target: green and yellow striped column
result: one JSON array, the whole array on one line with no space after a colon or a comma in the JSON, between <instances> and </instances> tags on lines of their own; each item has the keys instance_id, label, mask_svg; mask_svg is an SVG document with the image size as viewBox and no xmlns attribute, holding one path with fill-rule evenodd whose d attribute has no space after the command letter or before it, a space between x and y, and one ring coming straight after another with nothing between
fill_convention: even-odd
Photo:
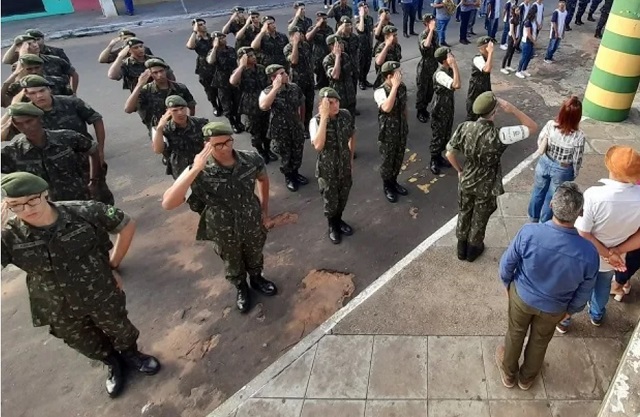
<instances>
[{"instance_id":1,"label":"green and yellow striped column","mask_svg":"<svg viewBox=\"0 0 640 417\"><path fill-rule=\"evenodd\" d=\"M585 115L599 121L614 122L620 122L627 118L640 82L640 0L615 0L612 7L585 94L583 105L583 111Z\"/></svg>"}]
</instances>

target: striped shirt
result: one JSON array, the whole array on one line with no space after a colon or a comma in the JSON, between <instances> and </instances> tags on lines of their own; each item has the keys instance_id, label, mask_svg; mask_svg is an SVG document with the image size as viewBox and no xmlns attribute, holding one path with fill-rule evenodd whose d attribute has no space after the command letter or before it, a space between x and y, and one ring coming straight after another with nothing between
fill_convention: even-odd
<instances>
[{"instance_id":1,"label":"striped shirt","mask_svg":"<svg viewBox=\"0 0 640 417\"><path fill-rule=\"evenodd\" d=\"M546 153L548 157L560 163L569 164L573 164L574 174L577 178L582 163L584 148L585 137L583 132L579 129L566 135L557 128L555 120L549 120L539 134L538 145L540 148L546 141Z\"/></svg>"}]
</instances>

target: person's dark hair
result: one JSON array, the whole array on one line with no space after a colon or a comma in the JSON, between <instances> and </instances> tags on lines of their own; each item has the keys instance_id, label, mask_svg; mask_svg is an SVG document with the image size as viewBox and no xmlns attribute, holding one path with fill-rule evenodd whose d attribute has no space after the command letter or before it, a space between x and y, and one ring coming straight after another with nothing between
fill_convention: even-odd
<instances>
[{"instance_id":1,"label":"person's dark hair","mask_svg":"<svg viewBox=\"0 0 640 417\"><path fill-rule=\"evenodd\" d=\"M551 200L551 204L553 211L553 216L562 223L573 224L580 215L582 211L584 200L583 194L576 183L567 181L562 183L556 190Z\"/></svg>"},{"instance_id":2,"label":"person's dark hair","mask_svg":"<svg viewBox=\"0 0 640 417\"><path fill-rule=\"evenodd\" d=\"M526 20L532 21L536 19L537 12L536 9L532 8L530 8L526 16Z\"/></svg>"},{"instance_id":3,"label":"person's dark hair","mask_svg":"<svg viewBox=\"0 0 640 417\"><path fill-rule=\"evenodd\" d=\"M559 111L556 121L556 126L560 131L561 133L566 135L578 130L582 115L582 104L577 96L572 96L564 101Z\"/></svg>"}]
</instances>

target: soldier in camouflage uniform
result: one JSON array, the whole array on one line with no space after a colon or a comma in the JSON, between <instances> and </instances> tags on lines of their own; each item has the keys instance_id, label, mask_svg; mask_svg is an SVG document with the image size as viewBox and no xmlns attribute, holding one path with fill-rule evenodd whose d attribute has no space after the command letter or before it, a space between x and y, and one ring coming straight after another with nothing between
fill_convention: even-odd
<instances>
[{"instance_id":1,"label":"soldier in camouflage uniform","mask_svg":"<svg viewBox=\"0 0 640 417\"><path fill-rule=\"evenodd\" d=\"M218 117L222 115L222 106L219 98L218 89L211 84L213 84L214 68L207 63L207 56L213 48L214 38L207 32L206 21L203 19L193 19L192 23L193 27L193 31L188 40L186 46L189 49L195 51L197 55L195 71L199 78L199 82L204 88L207 98L213 107L213 112L214 116Z\"/></svg>"},{"instance_id":2,"label":"soldier in camouflage uniform","mask_svg":"<svg viewBox=\"0 0 640 417\"><path fill-rule=\"evenodd\" d=\"M312 44L312 60L313 70L316 76L316 88L322 88L329 85L329 80L323 68L322 64L324 57L331 53L326 41L327 38L334 33L333 29L328 25L326 13L320 11L316 13L316 23L306 35L306 40Z\"/></svg>"},{"instance_id":3,"label":"soldier in camouflage uniform","mask_svg":"<svg viewBox=\"0 0 640 417\"><path fill-rule=\"evenodd\" d=\"M380 44L385 41L385 34L383 30L387 25L394 26L390 19L391 19L391 13L389 9L384 7L378 9L378 20L374 27L374 37L375 43L373 49L374 52Z\"/></svg>"},{"instance_id":4,"label":"soldier in camouflage uniform","mask_svg":"<svg viewBox=\"0 0 640 417\"><path fill-rule=\"evenodd\" d=\"M447 146L447 158L458 172L459 180L459 191L458 198L459 210L456 234L458 240L457 249L458 259L473 262L483 251L486 226L491 215L497 208L497 197L504 193L500 159L508 145L525 139L537 129L536 123L508 102L496 98L492 92L485 92L474 101L473 109L479 116L478 122L464 122L458 126ZM494 125L494 120L498 107L518 118L522 125L499 128ZM460 153L465 157L464 169L459 163L456 155Z\"/></svg>"},{"instance_id":5,"label":"soldier in camouflage uniform","mask_svg":"<svg viewBox=\"0 0 640 417\"><path fill-rule=\"evenodd\" d=\"M116 59L118 55L126 46L126 41L130 38L135 38L136 34L129 30L124 29L119 32L117 37L112 39L104 50L100 54L98 58L98 62L104 64L109 64L113 63ZM144 54L148 56L154 56L153 52L149 48L145 46L144 49Z\"/></svg>"},{"instance_id":6,"label":"soldier in camouflage uniform","mask_svg":"<svg viewBox=\"0 0 640 417\"><path fill-rule=\"evenodd\" d=\"M431 123L432 133L432 139L430 145L430 152L431 156L430 165L431 172L435 175L439 175L442 168L448 168L452 165L441 155L450 139L453 126L453 119L455 110L454 93L461 87L460 76L456 60L448 47L439 47L434 54L439 66L433 76L433 82L435 94L435 99L432 111Z\"/></svg>"},{"instance_id":7,"label":"soldier in camouflage uniform","mask_svg":"<svg viewBox=\"0 0 640 417\"><path fill-rule=\"evenodd\" d=\"M304 36L307 32L313 25L313 21L309 18L305 16L305 3L301 1L296 1L293 6L295 11L294 17L288 21L288 25L289 31L292 26L297 27L302 35Z\"/></svg>"},{"instance_id":8,"label":"soldier in camouflage uniform","mask_svg":"<svg viewBox=\"0 0 640 417\"><path fill-rule=\"evenodd\" d=\"M600 9L600 16L596 28L594 36L596 38L602 38L603 32L605 28L612 6L614 0L604 0L604 4Z\"/></svg>"},{"instance_id":9,"label":"soldier in camouflage uniform","mask_svg":"<svg viewBox=\"0 0 640 417\"><path fill-rule=\"evenodd\" d=\"M281 65L285 68L288 68L287 58L284 55L284 46L289 43L289 38L283 33L277 32L276 19L272 16L262 16L262 28L251 44L254 51L259 51L262 55L262 61L259 63L267 67L273 64Z\"/></svg>"},{"instance_id":10,"label":"soldier in camouflage uniform","mask_svg":"<svg viewBox=\"0 0 640 417\"><path fill-rule=\"evenodd\" d=\"M400 172L405 152L408 133L407 102L407 87L402 81L402 74L400 70L400 63L396 61L388 61L383 64L380 73L384 81L381 87L377 88L374 93L374 97L379 109L378 121L379 127L378 144L380 153L382 157L382 163L380 167L380 172L383 182L383 189L385 196L389 202L396 203L398 194L404 196L408 194L407 190L396 181Z\"/></svg>"},{"instance_id":11,"label":"soldier in camouflage uniform","mask_svg":"<svg viewBox=\"0 0 640 417\"><path fill-rule=\"evenodd\" d=\"M265 68L257 63L256 55L252 48L248 47L242 47L237 53L239 58L238 67L231 76L230 83L239 88L241 94L240 103L240 113L245 115L247 120L246 129L251 135L251 144L263 158L267 164L278 159L277 155L271 151L271 140L267 137L267 133L269 125L269 113L261 110L259 106L259 97L261 92L269 86L269 80L265 72Z\"/></svg>"},{"instance_id":12,"label":"soldier in camouflage uniform","mask_svg":"<svg viewBox=\"0 0 640 417\"><path fill-rule=\"evenodd\" d=\"M328 220L328 236L332 243L337 244L341 243L341 235L349 236L353 234L353 229L342 218L352 184L352 178L351 169L353 160L354 144L354 133L352 115L344 109L340 109L340 97L334 89L327 87L320 90L319 113L310 121L309 128L311 141L318 154L316 166L316 175L324 203L324 213Z\"/></svg>"},{"instance_id":13,"label":"soldier in camouflage uniform","mask_svg":"<svg viewBox=\"0 0 640 417\"><path fill-rule=\"evenodd\" d=\"M166 63L159 59L151 59L145 62L146 71L139 76L137 83L131 94L125 104L125 112L130 114L137 110L148 129L150 134L152 128L155 127L162 116L166 111L165 101L168 96L173 95L179 95L187 102L190 111L190 115L194 115L196 103L191 93L185 85L177 82L172 81L167 78L167 72L168 67ZM154 80L149 82L150 77Z\"/></svg>"},{"instance_id":14,"label":"soldier in camouflage uniform","mask_svg":"<svg viewBox=\"0 0 640 417\"><path fill-rule=\"evenodd\" d=\"M270 112L269 128L267 134L268 138L275 141L281 158L281 166L280 170L284 175L287 189L293 192L297 191L299 186L308 184L308 179L297 172L301 165L305 138L303 120L305 110L304 105L305 98L301 89L295 84L289 82L288 74L282 66L273 64L266 68L265 73L270 77L272 84L260 93L259 103L261 110Z\"/></svg>"},{"instance_id":15,"label":"soldier in camouflage uniform","mask_svg":"<svg viewBox=\"0 0 640 417\"><path fill-rule=\"evenodd\" d=\"M336 22L336 26L335 29L337 30L341 23L342 16L346 16L350 19L354 18L353 17L353 11L351 5L348 4L347 0L338 0L331 8L328 13L328 18L334 18Z\"/></svg>"},{"instance_id":16,"label":"soldier in camouflage uniform","mask_svg":"<svg viewBox=\"0 0 640 417\"><path fill-rule=\"evenodd\" d=\"M229 33L233 33L235 37L239 31L243 28L249 24L250 20L245 15L245 7L237 6L232 9L232 13L229 19L222 29L221 32L228 36Z\"/></svg>"},{"instance_id":17,"label":"soldier in camouflage uniform","mask_svg":"<svg viewBox=\"0 0 640 417\"><path fill-rule=\"evenodd\" d=\"M142 40L135 38L129 38L126 42L126 46L121 50L115 60L110 67L108 71L108 78L112 80L122 80L123 89L129 89L132 93L136 86L139 78L147 70L145 63L151 59L163 59L146 54L146 49ZM170 80L175 81L175 77L169 66L165 63L167 71L167 76ZM152 78L148 78L148 82L152 82Z\"/></svg>"},{"instance_id":18,"label":"soldier in camouflage uniform","mask_svg":"<svg viewBox=\"0 0 640 417\"><path fill-rule=\"evenodd\" d=\"M46 45L44 41L45 36L43 32L35 29L29 29L25 31L25 34L34 38L36 43L39 45L41 54L59 57L71 65L70 60L62 48ZM16 55L16 62L18 57Z\"/></svg>"},{"instance_id":19,"label":"soldier in camouflage uniform","mask_svg":"<svg viewBox=\"0 0 640 417\"><path fill-rule=\"evenodd\" d=\"M41 32L33 29L29 29L22 35L15 38L14 42L4 55L2 62L6 64L11 65L19 61L18 60L20 55L20 49L24 41L25 42L31 42L37 45L38 50L30 53L54 56L67 62L71 66L70 60L62 48L53 47L44 44L44 34Z\"/></svg>"},{"instance_id":20,"label":"soldier in camouflage uniform","mask_svg":"<svg viewBox=\"0 0 640 417\"><path fill-rule=\"evenodd\" d=\"M10 105L13 100L20 101L25 101L22 93L23 87L20 86L20 81L25 77L29 75L39 75L44 77L51 85L51 92L56 95L65 95L69 96L73 94L69 85L61 77L49 76L44 76L43 67L43 60L37 55L29 54L25 54L21 56L12 73L3 84L1 92L2 98L2 107L6 107Z\"/></svg>"},{"instance_id":21,"label":"soldier in camouflage uniform","mask_svg":"<svg viewBox=\"0 0 640 417\"><path fill-rule=\"evenodd\" d=\"M20 171L29 172L42 178L50 184L50 197L52 201L81 200L88 200L93 196L97 196L97 182L102 175L98 147L97 143L89 137L71 130L47 130L43 128L42 123L43 111L31 103L16 103L7 108L14 127L22 133L1 149L1 172L5 174ZM86 173L82 162L88 153L90 160L90 174ZM88 185L85 178L89 178Z\"/></svg>"},{"instance_id":22,"label":"soldier in camouflage uniform","mask_svg":"<svg viewBox=\"0 0 640 417\"><path fill-rule=\"evenodd\" d=\"M466 103L467 116L466 121L474 121L478 119L478 115L473 112L473 104L478 96L483 93L491 90L491 75L493 56L495 44L495 40L488 36L481 36L477 41L478 48L480 53L474 57L472 64L472 70L470 78Z\"/></svg>"},{"instance_id":23,"label":"soldier in camouflage uniform","mask_svg":"<svg viewBox=\"0 0 640 417\"><path fill-rule=\"evenodd\" d=\"M402 60L402 51L401 47L398 43L397 27L390 25L388 25L383 28L383 33L386 39L376 47L374 55L375 57L375 68L377 77L374 83L374 87L377 88L384 82L384 78L381 73L381 69L384 63L392 61L399 62Z\"/></svg>"},{"instance_id":24,"label":"soldier in camouflage uniform","mask_svg":"<svg viewBox=\"0 0 640 417\"><path fill-rule=\"evenodd\" d=\"M418 89L416 100L417 117L420 122L427 123L429 119L430 115L428 111L428 107L432 100L434 95L433 76L438 67L438 63L434 56L435 50L439 49L438 39L436 31L436 21L433 15L427 13L422 18L425 29L420 35L418 40L419 48L422 57L418 64L417 71L416 81Z\"/></svg>"},{"instance_id":25,"label":"soldier in camouflage uniform","mask_svg":"<svg viewBox=\"0 0 640 417\"><path fill-rule=\"evenodd\" d=\"M120 279L113 270L117 269L125 255L135 233L135 224L123 210L97 202L89 201L48 202L47 196L49 187L46 181L30 173L18 172L2 176L0 182L3 198L3 221L1 247L2 268L12 264L26 272L32 320L34 327L49 325L49 334L61 339L69 346L86 357L103 362L109 370L105 388L110 397L116 397L122 390L125 380L124 365L148 375L156 374L161 366L156 358L139 352L137 345L139 331L128 318L125 296ZM116 234L115 246L108 237ZM10 211L16 216L7 218Z\"/></svg>"},{"instance_id":26,"label":"soldier in camouflage uniform","mask_svg":"<svg viewBox=\"0 0 640 417\"><path fill-rule=\"evenodd\" d=\"M244 125L241 123L239 110L240 92L236 87L230 84L229 80L233 72L237 67L237 55L235 49L227 45L226 40L226 36L221 32L213 32L213 48L209 53L207 57L207 63L212 66L213 70L212 86L218 89L219 97L222 107L224 116L228 119L235 133L241 133L244 129Z\"/></svg>"},{"instance_id":27,"label":"soldier in camouflage uniform","mask_svg":"<svg viewBox=\"0 0 640 417\"><path fill-rule=\"evenodd\" d=\"M369 9L367 3L362 0L359 4L359 15L356 19L356 29L359 41L360 41L359 50L359 56L358 69L360 89L364 91L365 89L374 85L368 82L367 77L371 67L371 63L373 55L373 33L374 23L373 19L369 14Z\"/></svg>"},{"instance_id":28,"label":"soldier in camouflage uniform","mask_svg":"<svg viewBox=\"0 0 640 417\"><path fill-rule=\"evenodd\" d=\"M354 85L354 90L357 90L358 81L360 78L359 71L360 53L359 49L360 45L360 40L358 36L353 33L353 27L352 20L346 16L342 16L341 23L336 33L342 40L344 48L343 52L349 56L352 64L352 77Z\"/></svg>"},{"instance_id":29,"label":"soldier in camouflage uniform","mask_svg":"<svg viewBox=\"0 0 640 417\"><path fill-rule=\"evenodd\" d=\"M160 119L152 139L153 150L158 154L167 155L167 160L171 170L170 174L175 179L192 163L196 155L202 151L204 146L204 138L201 129L210 121L206 119L188 115L188 104L181 96L174 95L167 97L165 104L167 109L165 113Z\"/></svg>"},{"instance_id":30,"label":"soldier in camouflage uniform","mask_svg":"<svg viewBox=\"0 0 640 417\"><path fill-rule=\"evenodd\" d=\"M289 28L289 33L290 43L285 46L284 53L291 67L291 80L302 90L305 97L305 106L304 125L308 126L312 116L315 95L311 45L306 40L304 36L297 27L294 26Z\"/></svg>"},{"instance_id":31,"label":"soldier in camouflage uniform","mask_svg":"<svg viewBox=\"0 0 640 417\"><path fill-rule=\"evenodd\" d=\"M237 288L236 306L242 313L250 310L250 296L246 277L248 273L251 288L267 296L275 295L277 291L275 284L263 278L263 251L267 233L265 225L268 221L269 180L263 159L254 151L234 150L231 127L219 122L211 122L202 129L206 142L202 152L196 156L192 165L183 172L163 196L162 206L169 211L176 208L186 201L194 197L204 202L205 207L200 216L196 239L212 241L216 252L224 262L226 279Z\"/></svg>"},{"instance_id":32,"label":"soldier in camouflage uniform","mask_svg":"<svg viewBox=\"0 0 640 417\"><path fill-rule=\"evenodd\" d=\"M349 55L344 52L344 44L341 38L337 35L332 35L327 38L327 44L331 49L331 53L324 58L323 66L327 75L330 80L330 87L336 90L341 99L340 105L349 111L352 116L353 128L355 128L356 92L356 83L354 83L355 76L353 72L354 65Z\"/></svg>"},{"instance_id":33,"label":"soldier in camouflage uniform","mask_svg":"<svg viewBox=\"0 0 640 417\"><path fill-rule=\"evenodd\" d=\"M249 11L249 18L242 27L238 27L236 33L232 30L236 30L236 26L232 23L228 32L223 31L223 33L227 34L230 32L235 34L235 49L238 50L243 47L250 47L252 42L260 31L261 30L260 13L256 11Z\"/></svg>"}]
</instances>

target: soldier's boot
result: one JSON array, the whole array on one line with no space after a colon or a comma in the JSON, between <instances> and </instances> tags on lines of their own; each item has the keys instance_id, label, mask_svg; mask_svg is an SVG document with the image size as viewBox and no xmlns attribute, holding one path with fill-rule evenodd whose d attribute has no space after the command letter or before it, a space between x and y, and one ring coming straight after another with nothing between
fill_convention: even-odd
<instances>
[{"instance_id":1,"label":"soldier's boot","mask_svg":"<svg viewBox=\"0 0 640 417\"><path fill-rule=\"evenodd\" d=\"M441 172L439 163L437 156L432 156L430 162L429 168L431 172L435 175L440 175Z\"/></svg>"},{"instance_id":2,"label":"soldier's boot","mask_svg":"<svg viewBox=\"0 0 640 417\"><path fill-rule=\"evenodd\" d=\"M430 116L429 112L425 109L420 109L422 110L418 110L417 114L417 118L420 122L425 123L429 122Z\"/></svg>"},{"instance_id":3,"label":"soldier's boot","mask_svg":"<svg viewBox=\"0 0 640 417\"><path fill-rule=\"evenodd\" d=\"M408 190L404 187L399 184L396 178L396 180L393 181L393 188L395 192L399 195L404 196L408 195Z\"/></svg>"},{"instance_id":4,"label":"soldier's boot","mask_svg":"<svg viewBox=\"0 0 640 417\"><path fill-rule=\"evenodd\" d=\"M459 240L458 239L457 246L457 256L459 260L465 260L467 259L467 255L468 245L467 241Z\"/></svg>"},{"instance_id":5,"label":"soldier's boot","mask_svg":"<svg viewBox=\"0 0 640 417\"><path fill-rule=\"evenodd\" d=\"M222 108L220 101L218 97L215 97L212 104L213 108L213 113L215 117L220 117L222 114L223 113Z\"/></svg>"},{"instance_id":6,"label":"soldier's boot","mask_svg":"<svg viewBox=\"0 0 640 417\"><path fill-rule=\"evenodd\" d=\"M601 39L603 35L602 34L602 30L599 28L597 28L594 35L595 38Z\"/></svg>"},{"instance_id":7,"label":"soldier's boot","mask_svg":"<svg viewBox=\"0 0 640 417\"><path fill-rule=\"evenodd\" d=\"M105 384L106 390L110 398L115 398L120 394L125 384L125 379L122 362L118 353L114 352L101 361L108 366L108 375Z\"/></svg>"},{"instance_id":8,"label":"soldier's boot","mask_svg":"<svg viewBox=\"0 0 640 417\"><path fill-rule=\"evenodd\" d=\"M259 144L256 140L254 147L258 153L263 159L265 163L266 164L270 164L268 163L272 160L262 144Z\"/></svg>"},{"instance_id":9,"label":"soldier's boot","mask_svg":"<svg viewBox=\"0 0 640 417\"><path fill-rule=\"evenodd\" d=\"M579 26L583 25L585 23L581 20L581 16L577 16L575 20L575 24Z\"/></svg>"},{"instance_id":10,"label":"soldier's boot","mask_svg":"<svg viewBox=\"0 0 640 417\"><path fill-rule=\"evenodd\" d=\"M237 114L233 116L234 118L236 127L240 130L240 133L245 131L245 125L242 123L240 115Z\"/></svg>"},{"instance_id":11,"label":"soldier's boot","mask_svg":"<svg viewBox=\"0 0 640 417\"><path fill-rule=\"evenodd\" d=\"M572 29L568 23L565 28L565 31L572 31Z\"/></svg>"},{"instance_id":12,"label":"soldier's boot","mask_svg":"<svg viewBox=\"0 0 640 417\"><path fill-rule=\"evenodd\" d=\"M383 191L387 200L392 203L398 202L397 201L398 197L397 196L394 185L389 181L383 181Z\"/></svg>"},{"instance_id":13,"label":"soldier's boot","mask_svg":"<svg viewBox=\"0 0 640 417\"><path fill-rule=\"evenodd\" d=\"M330 240L333 244L337 244L341 243L341 236L340 227L338 223L335 218L328 218L328 236Z\"/></svg>"},{"instance_id":14,"label":"soldier's boot","mask_svg":"<svg viewBox=\"0 0 640 417\"><path fill-rule=\"evenodd\" d=\"M466 260L470 262L474 261L483 253L485 248L484 243L482 243L478 246L470 245L468 245L467 252Z\"/></svg>"},{"instance_id":15,"label":"soldier's boot","mask_svg":"<svg viewBox=\"0 0 640 417\"><path fill-rule=\"evenodd\" d=\"M339 228L339 230L342 235L349 236L353 235L354 232L352 227L350 225L343 221L341 216L338 216L337 220L337 224Z\"/></svg>"},{"instance_id":16,"label":"soldier's boot","mask_svg":"<svg viewBox=\"0 0 640 417\"><path fill-rule=\"evenodd\" d=\"M272 296L277 294L277 289L276 285L272 282L266 279L261 274L249 275L249 282L252 289L266 296Z\"/></svg>"},{"instance_id":17,"label":"soldier's boot","mask_svg":"<svg viewBox=\"0 0 640 417\"><path fill-rule=\"evenodd\" d=\"M229 123L232 128L233 132L237 134L242 133L242 131L237 124L237 122L235 116L230 115L226 117L229 121Z\"/></svg>"},{"instance_id":18,"label":"soldier's boot","mask_svg":"<svg viewBox=\"0 0 640 417\"><path fill-rule=\"evenodd\" d=\"M596 20L593 16L593 15L590 11L587 18L587 20L591 22L595 22Z\"/></svg>"},{"instance_id":19,"label":"soldier's boot","mask_svg":"<svg viewBox=\"0 0 640 417\"><path fill-rule=\"evenodd\" d=\"M241 313L246 313L251 308L251 303L248 284L244 280L236 286L237 291L236 302L236 306Z\"/></svg>"},{"instance_id":20,"label":"soldier's boot","mask_svg":"<svg viewBox=\"0 0 640 417\"><path fill-rule=\"evenodd\" d=\"M360 81L359 84L359 88L362 90L366 90L367 88L367 86L365 82L364 81Z\"/></svg>"},{"instance_id":21,"label":"soldier's boot","mask_svg":"<svg viewBox=\"0 0 640 417\"><path fill-rule=\"evenodd\" d=\"M292 175L293 180L296 182L300 185L306 185L309 183L308 179L304 176L298 173L298 171L295 171Z\"/></svg>"},{"instance_id":22,"label":"soldier's boot","mask_svg":"<svg viewBox=\"0 0 640 417\"><path fill-rule=\"evenodd\" d=\"M277 161L278 159L277 149L272 149L271 142L271 140L267 140L269 141L265 142L264 147L268 154L271 161Z\"/></svg>"},{"instance_id":23,"label":"soldier's boot","mask_svg":"<svg viewBox=\"0 0 640 417\"><path fill-rule=\"evenodd\" d=\"M131 368L141 373L148 375L154 375L161 369L161 365L157 358L153 357L153 356L142 353L138 350L136 345L120 353L125 363Z\"/></svg>"},{"instance_id":24,"label":"soldier's boot","mask_svg":"<svg viewBox=\"0 0 640 417\"><path fill-rule=\"evenodd\" d=\"M285 174L285 180L286 188L290 191L295 193L298 189L298 182L296 181L295 180L291 174Z\"/></svg>"}]
</instances>

